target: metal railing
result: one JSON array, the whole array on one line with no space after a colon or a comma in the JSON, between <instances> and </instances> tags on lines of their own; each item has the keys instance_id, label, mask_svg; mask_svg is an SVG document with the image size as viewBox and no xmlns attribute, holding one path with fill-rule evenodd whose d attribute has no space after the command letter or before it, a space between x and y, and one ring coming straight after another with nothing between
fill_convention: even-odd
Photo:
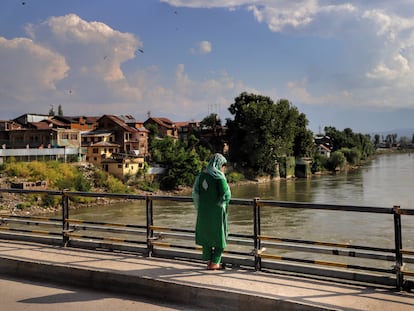
<instances>
[{"instance_id":1,"label":"metal railing","mask_svg":"<svg viewBox=\"0 0 414 311\"><path fill-rule=\"evenodd\" d=\"M223 264L228 265L251 267L258 271L283 271L344 280L390 286L395 286L397 290L412 288L414 272L406 268L414 263L414 250L404 249L401 216L414 216L414 210L397 207L388 208L371 206L358 206L304 203L266 200L255 198L250 200L246 199L232 199L229 206L244 206L252 210L252 226L250 234L236 233L229 234L228 247L223 257ZM33 216L0 215L0 239L20 239L66 246L99 249L105 249L138 253L148 256L164 257L188 260L201 260L201 247L194 245L194 230L156 225L158 219L154 219L154 203L164 201L192 204L192 197L176 196L142 195L40 190L0 189L0 193L11 193L23 195L42 195L61 196L61 218ZM272 236L262 234L261 226L262 208L280 208L301 209L343 212L370 213L389 215L394 225L394 247L387 248L376 245L365 245ZM89 221L70 218L69 201L80 197L121 199L140 202L138 208L145 209L145 221L140 224L127 224L98 221ZM332 257L347 259L343 262L329 259ZM350 263L348 259L357 262Z\"/></svg>"}]
</instances>

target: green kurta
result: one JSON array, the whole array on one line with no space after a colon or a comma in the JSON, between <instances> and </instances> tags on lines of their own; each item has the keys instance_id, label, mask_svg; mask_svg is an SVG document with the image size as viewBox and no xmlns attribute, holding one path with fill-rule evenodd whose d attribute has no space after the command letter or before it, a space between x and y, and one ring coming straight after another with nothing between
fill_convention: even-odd
<instances>
[{"instance_id":1,"label":"green kurta","mask_svg":"<svg viewBox=\"0 0 414 311\"><path fill-rule=\"evenodd\" d=\"M198 209L196 227L196 234L195 238L196 244L208 247L212 247L225 248L228 234L227 218L228 214L228 206L231 195L229 187L225 178L214 178L208 173L204 171L199 174L194 185L193 194L193 198L196 208Z\"/></svg>"}]
</instances>

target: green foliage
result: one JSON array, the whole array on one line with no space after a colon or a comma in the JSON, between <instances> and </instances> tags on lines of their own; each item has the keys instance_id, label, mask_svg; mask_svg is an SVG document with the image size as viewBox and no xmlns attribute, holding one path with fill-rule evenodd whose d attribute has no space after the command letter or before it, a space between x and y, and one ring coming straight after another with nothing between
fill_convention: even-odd
<instances>
[{"instance_id":1,"label":"green foliage","mask_svg":"<svg viewBox=\"0 0 414 311\"><path fill-rule=\"evenodd\" d=\"M8 163L4 170L4 171L7 175L11 177L26 178L30 177L31 172L29 167L28 167L27 163L23 162L13 162L15 161Z\"/></svg>"},{"instance_id":2,"label":"green foliage","mask_svg":"<svg viewBox=\"0 0 414 311\"><path fill-rule=\"evenodd\" d=\"M313 173L320 172L326 167L327 158L321 154L319 153L315 153L312 158L311 172Z\"/></svg>"},{"instance_id":3,"label":"green foliage","mask_svg":"<svg viewBox=\"0 0 414 311\"><path fill-rule=\"evenodd\" d=\"M264 174L277 175L276 161L286 156L297 154L304 155L309 154L312 146L311 132L306 130L307 121L305 115L299 113L298 109L285 99L279 100L276 104L268 97L253 94L243 93L236 98L234 103L229 108L229 112L234 116L234 120L227 119L229 148L231 161L243 167L250 167L258 174Z\"/></svg>"},{"instance_id":4,"label":"green foliage","mask_svg":"<svg viewBox=\"0 0 414 311\"><path fill-rule=\"evenodd\" d=\"M361 155L361 159L365 159L374 154L375 152L375 147L371 141L370 136L359 133L355 133L349 128L344 129L343 131L339 131L334 127L325 127L325 135L329 136L333 143L333 151L341 150L342 148L346 148L359 150Z\"/></svg>"},{"instance_id":5,"label":"green foliage","mask_svg":"<svg viewBox=\"0 0 414 311\"><path fill-rule=\"evenodd\" d=\"M106 182L108 174L101 170L96 170L94 174L94 183L95 187L100 188L102 188L106 186Z\"/></svg>"},{"instance_id":6,"label":"green foliage","mask_svg":"<svg viewBox=\"0 0 414 311\"><path fill-rule=\"evenodd\" d=\"M107 192L112 193L131 193L131 190L126 186L122 183L122 181L108 174L106 184Z\"/></svg>"},{"instance_id":7,"label":"green foliage","mask_svg":"<svg viewBox=\"0 0 414 311\"><path fill-rule=\"evenodd\" d=\"M160 180L160 188L164 190L178 189L181 186L191 186L195 179L196 174L206 165L208 160L204 160L210 158L211 154L208 150L198 145L191 145L187 142L174 141L173 139L167 137L163 139L154 140L151 151L153 161L159 164L167 170Z\"/></svg>"},{"instance_id":8,"label":"green foliage","mask_svg":"<svg viewBox=\"0 0 414 311\"><path fill-rule=\"evenodd\" d=\"M361 151L355 147L351 149L347 148L341 148L339 151L343 153L345 157L347 162L352 165L357 165L360 163L361 159Z\"/></svg>"},{"instance_id":9,"label":"green foliage","mask_svg":"<svg viewBox=\"0 0 414 311\"><path fill-rule=\"evenodd\" d=\"M326 165L327 169L331 171L336 171L336 170L341 168L345 165L346 161L346 159L343 153L339 151L336 151L331 154L331 155L327 160Z\"/></svg>"},{"instance_id":10,"label":"green foliage","mask_svg":"<svg viewBox=\"0 0 414 311\"><path fill-rule=\"evenodd\" d=\"M203 135L204 137L202 144L214 153L218 152L220 154L223 150L224 144L223 135L224 135L222 126L221 121L218 115L213 113L203 119L200 123L201 127L201 132L208 135Z\"/></svg>"},{"instance_id":11,"label":"green foliage","mask_svg":"<svg viewBox=\"0 0 414 311\"><path fill-rule=\"evenodd\" d=\"M144 191L153 192L155 192L160 187L159 183L151 180L147 180L140 183L140 189Z\"/></svg>"},{"instance_id":12,"label":"green foliage","mask_svg":"<svg viewBox=\"0 0 414 311\"><path fill-rule=\"evenodd\" d=\"M59 205L60 203L60 198L56 196L48 194L47 194L42 197L42 205L46 207L55 207Z\"/></svg>"},{"instance_id":13,"label":"green foliage","mask_svg":"<svg viewBox=\"0 0 414 311\"><path fill-rule=\"evenodd\" d=\"M229 183L233 183L238 182L245 179L245 177L242 173L234 171L226 175L227 180Z\"/></svg>"}]
</instances>

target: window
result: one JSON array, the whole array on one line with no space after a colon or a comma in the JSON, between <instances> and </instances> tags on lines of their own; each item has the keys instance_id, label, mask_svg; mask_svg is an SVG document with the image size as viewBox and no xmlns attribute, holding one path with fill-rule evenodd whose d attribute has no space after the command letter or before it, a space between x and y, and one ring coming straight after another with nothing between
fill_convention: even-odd
<instances>
[{"instance_id":1,"label":"window","mask_svg":"<svg viewBox=\"0 0 414 311\"><path fill-rule=\"evenodd\" d=\"M92 153L97 154L99 152L98 149L99 148L93 148Z\"/></svg>"}]
</instances>

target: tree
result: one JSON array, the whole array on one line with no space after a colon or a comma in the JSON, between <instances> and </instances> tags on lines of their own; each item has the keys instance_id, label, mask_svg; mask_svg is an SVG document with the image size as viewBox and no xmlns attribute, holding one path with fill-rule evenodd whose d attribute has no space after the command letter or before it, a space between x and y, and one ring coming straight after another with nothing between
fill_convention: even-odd
<instances>
[{"instance_id":1,"label":"tree","mask_svg":"<svg viewBox=\"0 0 414 311\"><path fill-rule=\"evenodd\" d=\"M333 151L336 151L345 148L351 149L354 148L358 149L361 153L361 158L365 159L371 155L375 152L375 148L373 144L369 135L365 135L360 133L354 133L351 128L347 128L342 131L337 130L335 127L325 127L325 135L329 136L333 143Z\"/></svg>"},{"instance_id":2,"label":"tree","mask_svg":"<svg viewBox=\"0 0 414 311\"><path fill-rule=\"evenodd\" d=\"M230 160L240 166L250 168L257 174L267 174L274 175L276 172L276 162L281 158L295 153L293 149L295 137L301 142L301 136L297 136L297 132L298 128L303 128L303 124L307 122L304 115L300 117L298 110L286 99L279 100L276 104L268 97L244 92L240 94L229 108L229 112L234 116L234 120L227 119L228 136L230 155ZM297 151L303 152L298 143L298 145Z\"/></svg>"},{"instance_id":3,"label":"tree","mask_svg":"<svg viewBox=\"0 0 414 311\"><path fill-rule=\"evenodd\" d=\"M61 105L59 103L58 110L58 116L63 116L63 110Z\"/></svg>"},{"instance_id":4,"label":"tree","mask_svg":"<svg viewBox=\"0 0 414 311\"><path fill-rule=\"evenodd\" d=\"M298 118L297 123L296 136L295 134L293 149L294 156L299 157L307 157L312 155L314 150L314 145L313 132L307 129L308 121L306 118L305 114L301 113Z\"/></svg>"},{"instance_id":5,"label":"tree","mask_svg":"<svg viewBox=\"0 0 414 311\"><path fill-rule=\"evenodd\" d=\"M52 104L48 114L50 116L55 116L55 113L53 105Z\"/></svg>"},{"instance_id":6,"label":"tree","mask_svg":"<svg viewBox=\"0 0 414 311\"><path fill-rule=\"evenodd\" d=\"M224 147L223 134L222 126L221 121L217 114L213 113L206 117L200 122L202 135L204 138L203 143L206 147L214 152L222 152Z\"/></svg>"},{"instance_id":7,"label":"tree","mask_svg":"<svg viewBox=\"0 0 414 311\"><path fill-rule=\"evenodd\" d=\"M160 181L160 188L165 190L176 189L182 186L191 186L194 182L196 174L201 171L202 167L206 165L211 153L200 145L196 146L192 143L176 141L169 137L153 140L151 151L152 156L151 161L160 164L166 170Z\"/></svg>"}]
</instances>

